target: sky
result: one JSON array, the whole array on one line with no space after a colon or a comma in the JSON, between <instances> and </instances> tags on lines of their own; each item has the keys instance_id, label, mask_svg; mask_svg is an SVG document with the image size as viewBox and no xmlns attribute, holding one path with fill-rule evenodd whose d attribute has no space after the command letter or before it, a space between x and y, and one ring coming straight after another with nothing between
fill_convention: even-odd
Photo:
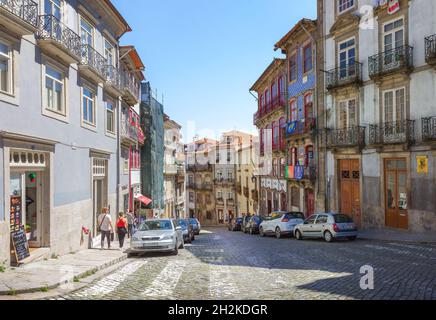
<instances>
[{"instance_id":1,"label":"sky","mask_svg":"<svg viewBox=\"0 0 436 320\"><path fill-rule=\"evenodd\" d=\"M286 0L113 0L114 4L125 18L133 30L120 40L123 45L135 45L146 67L145 75L161 101L163 96L165 113L181 125L184 142L191 142L194 136L216 138L224 131L236 130L258 134L253 124L253 115L257 109L257 101L248 91L275 56L281 57L280 51L274 52L274 44L279 40L302 18L316 19L316 1Z\"/></svg>"}]
</instances>

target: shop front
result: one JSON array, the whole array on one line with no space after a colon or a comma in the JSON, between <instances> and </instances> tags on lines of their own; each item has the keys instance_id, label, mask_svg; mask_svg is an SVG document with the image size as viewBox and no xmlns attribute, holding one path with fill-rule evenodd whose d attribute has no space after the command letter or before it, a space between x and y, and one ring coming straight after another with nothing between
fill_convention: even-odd
<instances>
[{"instance_id":1,"label":"shop front","mask_svg":"<svg viewBox=\"0 0 436 320\"><path fill-rule=\"evenodd\" d=\"M5 173L5 184L8 185L6 201L6 212L9 212L10 244L11 251L10 260L12 265L19 265L31 260L32 256L40 254L43 248L48 248L50 245L50 186L49 188L50 168L49 163L50 156L48 152L43 152L31 150L10 148L5 151L9 154L9 163L5 164L6 168Z\"/></svg>"}]
</instances>

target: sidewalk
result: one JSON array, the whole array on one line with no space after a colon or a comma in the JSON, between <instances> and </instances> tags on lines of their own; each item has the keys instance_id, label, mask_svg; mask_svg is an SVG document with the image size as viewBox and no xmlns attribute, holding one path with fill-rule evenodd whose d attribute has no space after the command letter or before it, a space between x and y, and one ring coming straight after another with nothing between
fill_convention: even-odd
<instances>
[{"instance_id":1,"label":"sidewalk","mask_svg":"<svg viewBox=\"0 0 436 320\"><path fill-rule=\"evenodd\" d=\"M118 241L113 242L113 249L107 250L92 249L81 251L75 254L71 254L54 259L50 259L36 262L17 268L8 269L4 273L0 273L0 296L38 292L42 292L56 288L60 286L91 275L127 259L127 255L124 251L129 247L129 243L127 239L123 252L118 249Z\"/></svg>"},{"instance_id":2,"label":"sidewalk","mask_svg":"<svg viewBox=\"0 0 436 320\"><path fill-rule=\"evenodd\" d=\"M436 244L436 233L413 233L408 231L389 229L385 228L383 229L376 229L360 230L358 238L361 239L371 240L386 241L394 241L410 243L432 244Z\"/></svg>"}]
</instances>

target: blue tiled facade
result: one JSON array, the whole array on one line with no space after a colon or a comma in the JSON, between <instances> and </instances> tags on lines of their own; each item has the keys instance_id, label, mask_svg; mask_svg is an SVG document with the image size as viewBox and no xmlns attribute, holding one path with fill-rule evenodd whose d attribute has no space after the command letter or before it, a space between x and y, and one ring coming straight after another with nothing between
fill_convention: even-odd
<instances>
[{"instance_id":1,"label":"blue tiled facade","mask_svg":"<svg viewBox=\"0 0 436 320\"><path fill-rule=\"evenodd\" d=\"M312 69L305 77L303 70L303 45L296 48L292 48L297 51L297 78L295 82L291 83L288 87L288 96L290 100L297 97L298 115L298 120L305 119L304 102L304 94L310 90L314 90L316 85L316 79L315 74L314 63ZM313 51L312 57L315 62L315 51ZM304 82L304 78L308 79ZM291 56L286 57L289 59Z\"/></svg>"}]
</instances>

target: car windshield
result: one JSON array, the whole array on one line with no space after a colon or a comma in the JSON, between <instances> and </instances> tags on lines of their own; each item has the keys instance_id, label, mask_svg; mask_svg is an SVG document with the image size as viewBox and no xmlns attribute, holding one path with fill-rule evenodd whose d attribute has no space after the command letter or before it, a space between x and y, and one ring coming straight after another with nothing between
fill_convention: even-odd
<instances>
[{"instance_id":1,"label":"car windshield","mask_svg":"<svg viewBox=\"0 0 436 320\"><path fill-rule=\"evenodd\" d=\"M336 214L338 215L334 215L334 219L336 223L353 223L352 217L351 219L349 216L341 214Z\"/></svg>"},{"instance_id":2,"label":"car windshield","mask_svg":"<svg viewBox=\"0 0 436 320\"><path fill-rule=\"evenodd\" d=\"M196 219L192 219L192 218L188 221L190 221L190 224L198 224L197 220Z\"/></svg>"},{"instance_id":3,"label":"car windshield","mask_svg":"<svg viewBox=\"0 0 436 320\"><path fill-rule=\"evenodd\" d=\"M304 220L305 219L303 214L302 213L294 212L292 213L290 213L288 214L289 218L294 219L300 219Z\"/></svg>"},{"instance_id":4,"label":"car windshield","mask_svg":"<svg viewBox=\"0 0 436 320\"><path fill-rule=\"evenodd\" d=\"M172 230L172 224L170 220L160 220L156 221L146 221L142 223L139 227L139 231L144 231L163 230Z\"/></svg>"},{"instance_id":5,"label":"car windshield","mask_svg":"<svg viewBox=\"0 0 436 320\"><path fill-rule=\"evenodd\" d=\"M256 216L252 218L254 219L253 220L256 222L262 221L262 218L257 216Z\"/></svg>"}]
</instances>

